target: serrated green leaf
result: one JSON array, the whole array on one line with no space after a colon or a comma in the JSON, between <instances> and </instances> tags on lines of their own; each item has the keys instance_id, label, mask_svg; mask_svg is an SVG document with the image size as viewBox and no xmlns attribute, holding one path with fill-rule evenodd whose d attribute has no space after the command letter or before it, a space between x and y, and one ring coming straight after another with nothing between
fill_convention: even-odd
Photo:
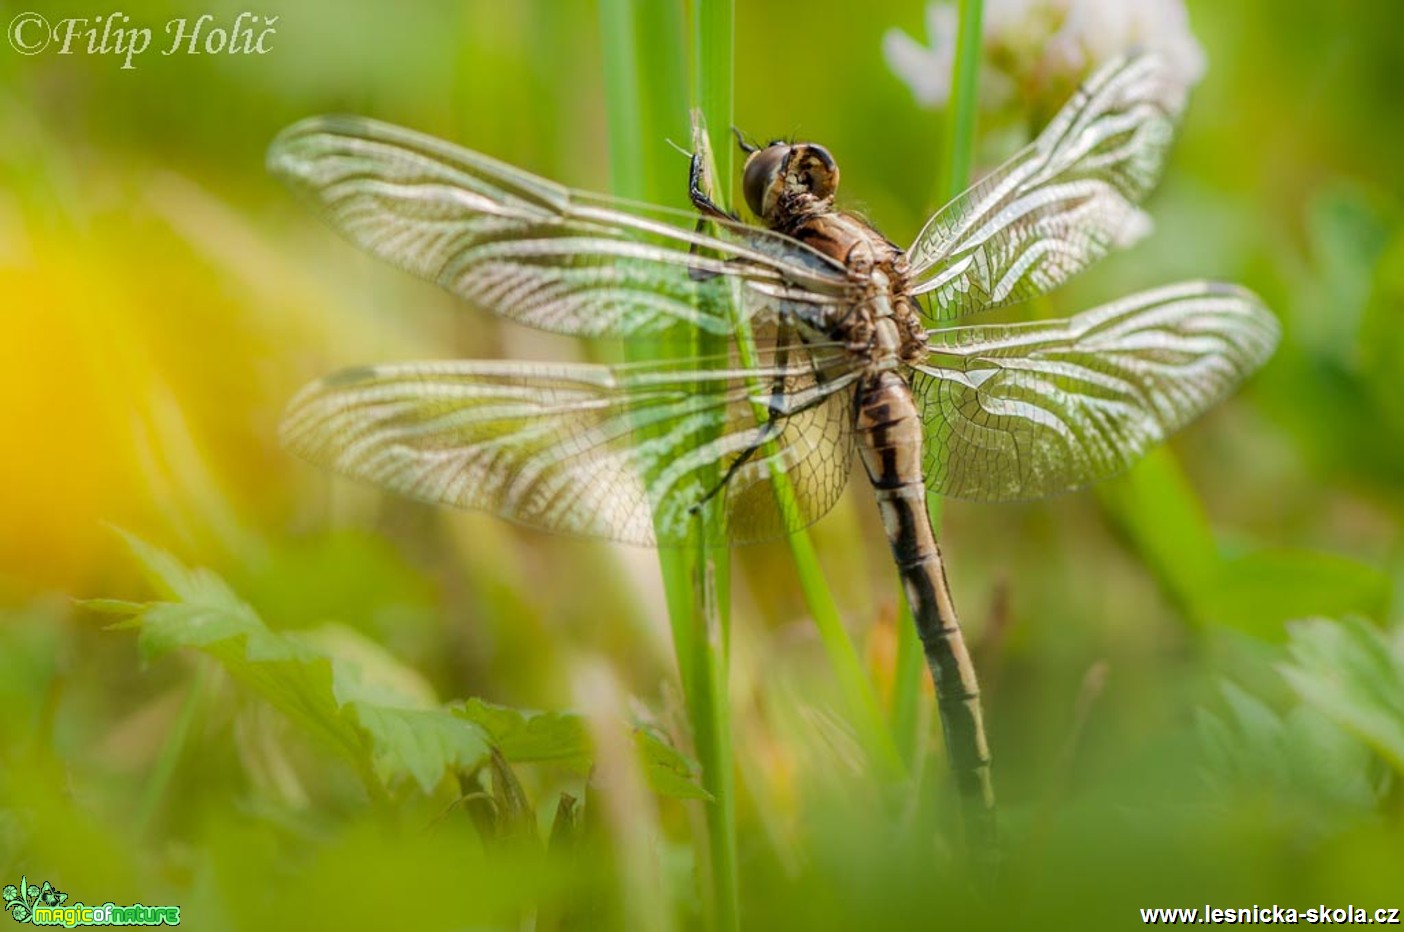
<instances>
[{"instance_id":1,"label":"serrated green leaf","mask_svg":"<svg viewBox=\"0 0 1404 932\"><path fill-rule=\"evenodd\" d=\"M234 638L270 634L257 617L230 593L227 598L201 602L149 602L139 619L139 643L144 657L151 659L177 649L188 648L205 649Z\"/></svg>"},{"instance_id":2,"label":"serrated green leaf","mask_svg":"<svg viewBox=\"0 0 1404 932\"><path fill-rule=\"evenodd\" d=\"M393 708L352 701L347 707L370 738L376 772L386 784L404 772L410 775L425 793L430 793L447 772L475 769L486 762L490 754L490 747L483 731L446 710Z\"/></svg>"},{"instance_id":3,"label":"serrated green leaf","mask_svg":"<svg viewBox=\"0 0 1404 932\"><path fill-rule=\"evenodd\" d=\"M1269 797L1277 817L1320 831L1336 831L1342 818L1352 818L1378 804L1372 773L1379 765L1363 742L1309 705L1296 705L1281 715L1263 701L1230 683L1221 687L1230 714L1224 719L1199 709L1196 724L1209 774L1230 796Z\"/></svg>"},{"instance_id":4,"label":"serrated green leaf","mask_svg":"<svg viewBox=\"0 0 1404 932\"><path fill-rule=\"evenodd\" d=\"M1303 701L1372 747L1398 772L1404 775L1404 658L1396 645L1386 640L1378 630L1355 618L1339 622L1317 619L1290 626L1289 661L1282 669L1283 676Z\"/></svg>"},{"instance_id":5,"label":"serrated green leaf","mask_svg":"<svg viewBox=\"0 0 1404 932\"><path fill-rule=\"evenodd\" d=\"M678 799L712 799L711 795L701 786L699 765L676 749L662 737L646 727L638 727L634 732L636 749L642 758L650 787L657 793L663 796Z\"/></svg>"},{"instance_id":6,"label":"serrated green leaf","mask_svg":"<svg viewBox=\"0 0 1404 932\"><path fill-rule=\"evenodd\" d=\"M580 772L589 768L590 749L585 723L578 715L556 712L535 712L497 705L477 699L470 699L455 710L456 714L480 727L505 759L513 763L538 762L553 762L562 763Z\"/></svg>"},{"instance_id":7,"label":"serrated green leaf","mask_svg":"<svg viewBox=\"0 0 1404 932\"><path fill-rule=\"evenodd\" d=\"M1221 684L1221 692L1234 717L1239 732L1257 745L1265 745L1280 741L1283 734L1283 722L1266 703L1232 683Z\"/></svg>"},{"instance_id":8,"label":"serrated green leaf","mask_svg":"<svg viewBox=\"0 0 1404 932\"><path fill-rule=\"evenodd\" d=\"M417 671L402 662L382 645L352 629L339 624L329 623L310 630L291 633L288 636L335 660L337 674L334 680L337 701L342 705L354 701L398 708L432 708L438 705L433 688Z\"/></svg>"},{"instance_id":9,"label":"serrated green leaf","mask_svg":"<svg viewBox=\"0 0 1404 932\"><path fill-rule=\"evenodd\" d=\"M138 628L143 651L152 656L182 648L197 649L216 659L232 677L302 728L344 754L363 776L373 773L383 784L406 774L428 793L446 774L479 766L490 753L484 732L446 709L435 708L413 690L391 688L389 677L367 677L362 665L330 654L310 636L271 632L251 608L240 600L218 576L205 570L188 570L170 555L128 537L141 560L181 601L148 603L130 623ZM391 662L381 658L376 665L382 674ZM363 644L357 655L363 662L368 655Z\"/></svg>"},{"instance_id":10,"label":"serrated green leaf","mask_svg":"<svg viewBox=\"0 0 1404 932\"><path fill-rule=\"evenodd\" d=\"M1371 777L1380 769L1365 744L1314 708L1307 706L1297 706L1285 718L1285 743L1291 758L1290 769L1321 799L1361 809L1372 807L1376 800Z\"/></svg>"},{"instance_id":11,"label":"serrated green leaf","mask_svg":"<svg viewBox=\"0 0 1404 932\"><path fill-rule=\"evenodd\" d=\"M172 555L119 528L117 532L136 556L146 578L157 591L166 597L187 601L196 601L199 597L199 591L212 575L205 571L187 568Z\"/></svg>"},{"instance_id":12,"label":"serrated green leaf","mask_svg":"<svg viewBox=\"0 0 1404 932\"><path fill-rule=\"evenodd\" d=\"M1283 747L1284 729L1282 721L1272 709L1256 697L1231 683L1223 683L1220 689L1233 717L1234 731L1238 744L1238 756L1252 755L1260 766L1265 766L1270 771L1281 771L1286 765L1285 752Z\"/></svg>"}]
</instances>

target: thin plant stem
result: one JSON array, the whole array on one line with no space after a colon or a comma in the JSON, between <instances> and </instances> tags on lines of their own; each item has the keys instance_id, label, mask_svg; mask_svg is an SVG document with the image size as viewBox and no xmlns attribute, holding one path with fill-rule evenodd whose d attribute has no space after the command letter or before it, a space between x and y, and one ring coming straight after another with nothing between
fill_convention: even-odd
<instances>
[{"instance_id":1,"label":"thin plant stem","mask_svg":"<svg viewBox=\"0 0 1404 932\"><path fill-rule=\"evenodd\" d=\"M974 140L978 101L978 78L982 51L981 47L983 0L960 0L957 45L953 68L951 98L947 112L945 160L942 175L944 200L949 201L962 192L969 183L973 158Z\"/></svg>"},{"instance_id":2,"label":"thin plant stem","mask_svg":"<svg viewBox=\"0 0 1404 932\"><path fill-rule=\"evenodd\" d=\"M839 611L825 580L812 541L806 531L790 535L788 542L806 604L817 628L825 652L867 752L887 780L896 780L905 774L910 757L903 755L894 738L894 732L884 721L877 695L847 629L843 625ZM915 626L909 622L906 627L915 632ZM918 677L921 668L918 648Z\"/></svg>"},{"instance_id":3,"label":"thin plant stem","mask_svg":"<svg viewBox=\"0 0 1404 932\"><path fill-rule=\"evenodd\" d=\"M891 710L891 729L901 760L915 778L919 773L921 760L922 710L921 684L926 668L923 651L909 605L904 596L898 599L897 636L898 640ZM931 520L935 528L939 519L939 499L930 500ZM914 779L914 786L921 782Z\"/></svg>"},{"instance_id":4,"label":"thin plant stem","mask_svg":"<svg viewBox=\"0 0 1404 932\"><path fill-rule=\"evenodd\" d=\"M706 809L708 834L709 916L712 927L723 932L734 932L740 925L739 886L736 822L736 784L728 693L729 671L729 560L726 551L707 550L695 578L702 637L693 637L695 671L694 734L705 787L713 797ZM693 7L692 105L702 114L703 126L729 127L733 121L734 89L734 0L696 0ZM710 154L721 186L712 194L723 207L729 202L732 162L729 146ZM726 350L724 341L700 336L697 346L701 354L711 358ZM703 512L703 521L715 520L715 510L722 503L715 498Z\"/></svg>"},{"instance_id":5,"label":"thin plant stem","mask_svg":"<svg viewBox=\"0 0 1404 932\"><path fill-rule=\"evenodd\" d=\"M615 195L637 199L645 195L642 138L642 104L634 4L633 0L601 0L600 12L607 114L611 187Z\"/></svg>"},{"instance_id":6,"label":"thin plant stem","mask_svg":"<svg viewBox=\"0 0 1404 932\"><path fill-rule=\"evenodd\" d=\"M195 677L183 702L177 719L167 736L142 795L134 820L139 834L145 834L153 823L158 807L166 795L181 757L186 752L194 721L205 702L211 679L211 661L201 658Z\"/></svg>"},{"instance_id":7,"label":"thin plant stem","mask_svg":"<svg viewBox=\"0 0 1404 932\"><path fill-rule=\"evenodd\" d=\"M729 642L729 568L726 552L707 548L717 516L707 509L699 517L698 538L692 547L662 549L660 557L677 662L694 743L709 801L704 805L706 902L709 928L732 932L739 927L735 786L730 713L727 697ZM682 185L665 190L670 150L663 148L664 139L685 139L687 90L681 5L645 0L603 0L601 11L610 117L611 170L616 194L665 204L675 200L672 191L685 191ZM732 12L729 4L700 3L694 7L694 98L714 109L722 122L730 122ZM625 352L633 359L711 355L717 351L694 333L679 333L651 344L631 342ZM678 164L675 177L680 180L685 166Z\"/></svg>"},{"instance_id":8,"label":"thin plant stem","mask_svg":"<svg viewBox=\"0 0 1404 932\"><path fill-rule=\"evenodd\" d=\"M664 141L686 137L687 76L684 61L684 18L681 5L651 0L601 0L600 8L612 191L618 196L664 204L679 202L662 183L670 167L684 168L668 158L675 155ZM699 613L706 605L699 580L706 578L707 555L700 546L660 548L659 561L674 649L690 725L704 766L704 784L714 783L715 765L708 763L702 747L715 743L709 736L717 726L714 649ZM696 352L694 334L680 334L652 341L628 341L623 350L629 361L692 356ZM720 788L708 784L706 790L718 799ZM706 847L710 850L720 847L711 836ZM712 820L707 818L708 834L713 835Z\"/></svg>"},{"instance_id":9,"label":"thin plant stem","mask_svg":"<svg viewBox=\"0 0 1404 932\"><path fill-rule=\"evenodd\" d=\"M682 138L686 128L687 75L683 60L683 18L680 6L634 0L601 0L600 9L612 192L621 197L682 206L661 181L671 164L660 164L672 151L663 149L664 139ZM658 551L675 651L686 697L692 696L692 664L683 660L692 654L693 568L699 557L695 549L679 547ZM623 349L630 362L692 355L695 350L691 335L653 341L629 341Z\"/></svg>"}]
</instances>

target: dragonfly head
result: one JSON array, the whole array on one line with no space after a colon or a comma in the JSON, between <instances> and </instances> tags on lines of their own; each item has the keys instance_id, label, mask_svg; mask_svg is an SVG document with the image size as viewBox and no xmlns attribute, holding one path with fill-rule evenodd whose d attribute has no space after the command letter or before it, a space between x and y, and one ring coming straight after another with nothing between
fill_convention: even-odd
<instances>
[{"instance_id":1,"label":"dragonfly head","mask_svg":"<svg viewBox=\"0 0 1404 932\"><path fill-rule=\"evenodd\" d=\"M775 142L750 152L743 173L743 190L748 205L757 216L768 222L778 219L777 215L786 211L824 209L830 207L839 182L839 169L831 154L822 146L810 143Z\"/></svg>"}]
</instances>

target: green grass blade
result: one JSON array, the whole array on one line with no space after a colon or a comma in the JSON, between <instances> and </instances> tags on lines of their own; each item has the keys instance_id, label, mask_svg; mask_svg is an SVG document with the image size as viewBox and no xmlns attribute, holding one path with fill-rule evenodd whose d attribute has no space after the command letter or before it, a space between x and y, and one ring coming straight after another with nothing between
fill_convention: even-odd
<instances>
[{"instance_id":1,"label":"green grass blade","mask_svg":"<svg viewBox=\"0 0 1404 932\"><path fill-rule=\"evenodd\" d=\"M978 81L982 50L983 0L960 0L957 45L953 69L950 103L947 111L945 159L942 175L943 199L948 201L958 195L969 183L973 156L974 138L978 104Z\"/></svg>"},{"instance_id":2,"label":"green grass blade","mask_svg":"<svg viewBox=\"0 0 1404 932\"><path fill-rule=\"evenodd\" d=\"M729 677L729 555L714 550L700 567L694 584L699 597L698 613L704 637L694 644L695 680L694 724L699 758L703 768L704 786L714 798L706 809L709 840L708 863L711 888L710 920L714 928L728 932L739 928L739 882L737 844L735 772L727 685ZM693 7L693 102L707 126L728 127L733 121L734 81L734 0L697 0ZM732 165L729 146L713 154L719 188L712 194L723 207L729 200ZM702 338L697 346L701 354L709 357L725 351L724 341ZM704 520L713 520L712 507L704 510Z\"/></svg>"},{"instance_id":3,"label":"green grass blade","mask_svg":"<svg viewBox=\"0 0 1404 932\"><path fill-rule=\"evenodd\" d=\"M706 551L700 543L712 537L703 527L696 547L661 550L660 559L677 662L705 791L711 799L703 804L707 831L707 899L712 927L731 931L739 924L734 784L730 716L727 700L729 628L729 565L726 551ZM674 205L685 192L685 166L664 143L687 139L687 77L684 70L683 7L674 3L602 0L601 23L604 38L612 179L616 195ZM724 123L730 121L732 24L731 4L700 3L695 7L694 53L697 63L695 96ZM625 350L630 359L708 355L719 348L705 346L695 334L682 334L650 344L631 343ZM702 522L716 521L715 515L704 512Z\"/></svg>"}]
</instances>

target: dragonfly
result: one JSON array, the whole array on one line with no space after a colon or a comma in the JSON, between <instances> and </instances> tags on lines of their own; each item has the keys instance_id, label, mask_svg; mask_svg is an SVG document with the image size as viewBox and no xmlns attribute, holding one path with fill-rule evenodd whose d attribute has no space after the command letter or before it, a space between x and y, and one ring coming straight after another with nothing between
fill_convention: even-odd
<instances>
[{"instance_id":1,"label":"dragonfly","mask_svg":"<svg viewBox=\"0 0 1404 932\"><path fill-rule=\"evenodd\" d=\"M486 156L406 129L356 117L315 117L284 129L269 149L270 170L313 201L336 229L362 248L505 320L572 336L652 342L685 331L729 347L706 358L648 360L614 365L461 360L361 366L313 382L292 401L280 429L286 447L316 464L423 501L490 512L535 528L657 546L742 544L792 533L820 518L838 499L856 455L873 490L936 689L947 754L972 844L994 845L995 801L979 689L926 505L927 494L982 501L1025 501L1072 490L1125 471L1144 452L1227 396L1271 355L1279 337L1275 318L1255 295L1236 285L1195 280L1145 291L1062 320L957 325L957 318L1042 296L1113 249L1136 242L1151 226L1139 204L1158 180L1186 93L1157 56L1137 54L1109 62L1091 76L1034 141L934 214L906 250L891 243L864 217L835 207L840 168L828 150L815 143L744 141L743 193L757 223L746 223L711 200L702 152L691 159L689 189L695 212L676 211L573 190Z\"/></svg>"}]
</instances>

